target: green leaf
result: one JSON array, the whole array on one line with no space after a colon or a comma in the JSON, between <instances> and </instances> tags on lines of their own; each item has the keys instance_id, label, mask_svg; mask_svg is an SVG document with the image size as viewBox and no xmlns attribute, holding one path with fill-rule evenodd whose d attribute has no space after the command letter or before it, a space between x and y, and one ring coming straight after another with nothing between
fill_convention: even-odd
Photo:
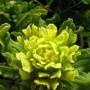
<instances>
[{"instance_id":1,"label":"green leaf","mask_svg":"<svg viewBox=\"0 0 90 90\"><path fill-rule=\"evenodd\" d=\"M87 49L82 49L81 51L81 55L82 56L78 57L76 64L75 62L75 66L79 68L84 71L89 71L90 69L90 48L85 48Z\"/></svg>"},{"instance_id":2,"label":"green leaf","mask_svg":"<svg viewBox=\"0 0 90 90\"><path fill-rule=\"evenodd\" d=\"M72 82L68 82L70 81L66 82L66 85L64 82L62 85L61 90L78 90L78 85ZM79 90L80 90L80 89L79 88Z\"/></svg>"},{"instance_id":3,"label":"green leaf","mask_svg":"<svg viewBox=\"0 0 90 90\"><path fill-rule=\"evenodd\" d=\"M76 82L83 85L90 85L90 72L88 73L83 72L79 74L81 75L77 77L75 81Z\"/></svg>"},{"instance_id":4,"label":"green leaf","mask_svg":"<svg viewBox=\"0 0 90 90\"><path fill-rule=\"evenodd\" d=\"M42 26L46 26L46 23L40 16L38 26L41 27Z\"/></svg>"},{"instance_id":5,"label":"green leaf","mask_svg":"<svg viewBox=\"0 0 90 90\"><path fill-rule=\"evenodd\" d=\"M6 19L6 20L10 18L10 17L9 13L4 12L0 12L0 16L4 16L2 17Z\"/></svg>"},{"instance_id":6,"label":"green leaf","mask_svg":"<svg viewBox=\"0 0 90 90\"><path fill-rule=\"evenodd\" d=\"M5 90L5 87L2 85L0 85L0 90Z\"/></svg>"},{"instance_id":7,"label":"green leaf","mask_svg":"<svg viewBox=\"0 0 90 90\"><path fill-rule=\"evenodd\" d=\"M50 18L46 18L46 20L45 20L47 24L52 23L56 23L60 18L59 14L57 13L56 13Z\"/></svg>"},{"instance_id":8,"label":"green leaf","mask_svg":"<svg viewBox=\"0 0 90 90\"><path fill-rule=\"evenodd\" d=\"M8 65L15 69L17 69L21 67L21 65L20 61L18 61L14 54L13 54L9 52L6 52L1 54L6 58L7 62Z\"/></svg>"},{"instance_id":9,"label":"green leaf","mask_svg":"<svg viewBox=\"0 0 90 90\"><path fill-rule=\"evenodd\" d=\"M90 4L90 0L79 0L85 4Z\"/></svg>"},{"instance_id":10,"label":"green leaf","mask_svg":"<svg viewBox=\"0 0 90 90\"><path fill-rule=\"evenodd\" d=\"M5 23L1 25L0 26L0 44L3 50L5 47L5 43L8 36L8 31L10 27L10 24L6 23Z\"/></svg>"},{"instance_id":11,"label":"green leaf","mask_svg":"<svg viewBox=\"0 0 90 90\"><path fill-rule=\"evenodd\" d=\"M13 40L10 38L9 38L6 43L5 51L8 52L9 52L15 55L16 53L17 52L21 52L19 51L25 52L25 50L24 50L22 45L21 45L17 42Z\"/></svg>"},{"instance_id":12,"label":"green leaf","mask_svg":"<svg viewBox=\"0 0 90 90\"><path fill-rule=\"evenodd\" d=\"M76 78L74 82L78 85L78 90L85 90L83 89L88 90L90 90L90 71L89 73L81 72L83 73L79 73L81 74Z\"/></svg>"},{"instance_id":13,"label":"green leaf","mask_svg":"<svg viewBox=\"0 0 90 90\"><path fill-rule=\"evenodd\" d=\"M60 26L60 30L66 29L67 26L69 29L76 30L76 27L73 21L73 19L69 18L67 20L63 22Z\"/></svg>"},{"instance_id":14,"label":"green leaf","mask_svg":"<svg viewBox=\"0 0 90 90\"><path fill-rule=\"evenodd\" d=\"M30 24L30 23L33 24L33 23L37 25L40 25L40 16L42 15L46 15L47 14L47 10L40 6L38 6L36 7L25 13L24 13L18 18L18 22L16 23L16 27L23 26L24 27ZM44 21L43 23L45 23ZM27 22L27 20L28 20L28 21Z\"/></svg>"},{"instance_id":15,"label":"green leaf","mask_svg":"<svg viewBox=\"0 0 90 90\"><path fill-rule=\"evenodd\" d=\"M15 79L19 77L19 76L16 70L11 67L10 67L0 64L0 75L1 75L6 78L8 78Z\"/></svg>"}]
</instances>

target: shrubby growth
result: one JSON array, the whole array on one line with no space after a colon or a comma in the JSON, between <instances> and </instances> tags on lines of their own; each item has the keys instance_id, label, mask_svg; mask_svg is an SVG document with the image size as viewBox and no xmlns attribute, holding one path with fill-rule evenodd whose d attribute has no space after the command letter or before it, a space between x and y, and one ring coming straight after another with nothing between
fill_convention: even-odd
<instances>
[{"instance_id":1,"label":"shrubby growth","mask_svg":"<svg viewBox=\"0 0 90 90\"><path fill-rule=\"evenodd\" d=\"M36 0L0 0L0 90L85 90L90 90L90 0Z\"/></svg>"}]
</instances>

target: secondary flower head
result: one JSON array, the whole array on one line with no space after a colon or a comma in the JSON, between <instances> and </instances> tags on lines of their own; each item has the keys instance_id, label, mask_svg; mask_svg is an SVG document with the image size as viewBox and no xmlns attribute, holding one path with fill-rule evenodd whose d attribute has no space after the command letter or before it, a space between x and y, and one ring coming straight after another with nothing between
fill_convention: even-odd
<instances>
[{"instance_id":1,"label":"secondary flower head","mask_svg":"<svg viewBox=\"0 0 90 90\"><path fill-rule=\"evenodd\" d=\"M23 67L19 69L19 72L23 80L31 78L34 81L31 83L37 84L35 85L46 86L48 90L49 89L56 90L59 85L59 79L62 78L66 80L73 80L77 74L77 70L73 67L73 62L74 64L76 59L79 54L80 56L79 47L78 45L72 45L76 42L77 38L77 35L73 33L74 32L70 29L66 28L67 29L60 31L62 32L58 34L57 31L57 27L53 24L49 24L48 26L44 27L38 27L34 25L30 26L29 26L25 29L22 30L23 33L22 36L18 36L17 39L19 44L20 43L25 51L26 52L22 52L16 53L16 58L21 61L22 66ZM32 76L33 75L35 76Z\"/></svg>"}]
</instances>

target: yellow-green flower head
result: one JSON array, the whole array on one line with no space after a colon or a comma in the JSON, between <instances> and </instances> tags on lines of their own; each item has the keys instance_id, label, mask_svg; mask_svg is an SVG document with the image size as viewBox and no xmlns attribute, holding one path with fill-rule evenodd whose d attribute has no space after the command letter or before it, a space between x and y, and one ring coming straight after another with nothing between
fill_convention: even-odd
<instances>
[{"instance_id":1,"label":"yellow-green flower head","mask_svg":"<svg viewBox=\"0 0 90 90\"><path fill-rule=\"evenodd\" d=\"M26 52L24 52L16 53L16 58L21 61L22 67L21 69L20 67L19 73L24 80L26 79L33 78L33 83L37 85L44 86L46 86L48 90L49 89L56 90L59 85L59 79L62 78L66 80L70 80L74 79L77 74L77 70L74 68L72 63L74 63L77 58L78 55L80 55L79 48L79 46L77 45L72 45L76 42L77 38L77 35L73 33L73 31L72 30L67 28L61 32L61 33L57 35L57 27L53 24L49 24L48 26L44 27L38 27L33 24L31 27L29 25L26 29L22 30L23 34L22 36L18 36L17 39L19 44L20 43L22 45ZM35 75L35 78L32 77L31 74Z\"/></svg>"}]
</instances>

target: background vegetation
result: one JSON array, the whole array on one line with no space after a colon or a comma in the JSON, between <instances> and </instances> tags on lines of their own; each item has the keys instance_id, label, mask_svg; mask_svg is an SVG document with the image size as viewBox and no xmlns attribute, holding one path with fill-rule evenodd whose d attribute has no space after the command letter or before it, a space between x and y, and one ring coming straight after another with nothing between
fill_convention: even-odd
<instances>
[{"instance_id":1,"label":"background vegetation","mask_svg":"<svg viewBox=\"0 0 90 90\"><path fill-rule=\"evenodd\" d=\"M78 44L80 47L82 54L78 59L76 63L75 62L75 66L80 72L79 76L73 81L63 81L62 79L61 87L58 88L58 90L90 90L90 0L0 0L0 43L0 90L30 90L30 88L28 86L28 81L25 81L21 80L17 70L18 67L15 66L20 65L20 64L16 62L16 59L14 55L16 51L19 51L18 45L15 41L17 36L20 35L21 35L21 31L22 29L27 27L29 24L33 24L33 23L38 26L45 26L49 24L50 23L54 23L58 28L59 32L64 28L67 26L71 28L78 36L76 44ZM35 90L33 87L32 88L32 90Z\"/></svg>"}]
</instances>

